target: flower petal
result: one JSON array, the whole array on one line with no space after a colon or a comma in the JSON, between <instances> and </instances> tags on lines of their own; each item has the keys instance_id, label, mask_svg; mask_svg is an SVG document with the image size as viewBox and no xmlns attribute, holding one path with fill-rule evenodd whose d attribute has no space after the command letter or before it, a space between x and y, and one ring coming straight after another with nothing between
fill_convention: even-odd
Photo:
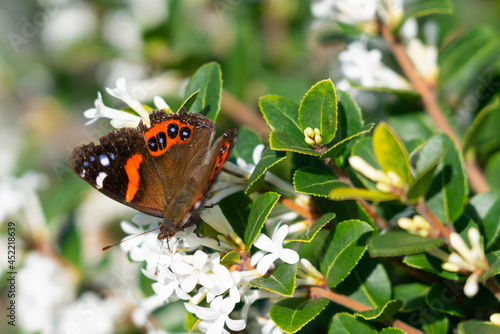
<instances>
[{"instance_id":1,"label":"flower petal","mask_svg":"<svg viewBox=\"0 0 500 334\"><path fill-rule=\"evenodd\" d=\"M284 249L282 253L280 255L280 259L289 264L294 264L298 262L300 258L297 252L291 249Z\"/></svg>"},{"instance_id":2,"label":"flower petal","mask_svg":"<svg viewBox=\"0 0 500 334\"><path fill-rule=\"evenodd\" d=\"M258 273L262 275L265 275L273 263L274 261L278 259L278 256L274 254L271 253L264 256L258 263L256 268Z\"/></svg>"}]
</instances>

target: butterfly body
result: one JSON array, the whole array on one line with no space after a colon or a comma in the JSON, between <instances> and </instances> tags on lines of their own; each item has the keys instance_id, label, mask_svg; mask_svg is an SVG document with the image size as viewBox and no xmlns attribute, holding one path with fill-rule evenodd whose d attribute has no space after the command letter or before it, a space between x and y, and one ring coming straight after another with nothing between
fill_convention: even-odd
<instances>
[{"instance_id":1,"label":"butterfly body","mask_svg":"<svg viewBox=\"0 0 500 334\"><path fill-rule=\"evenodd\" d=\"M155 110L150 115L150 127L142 121L136 129L124 128L113 131L100 138L100 145L90 144L76 148L69 157L70 165L75 173L102 193L117 201L147 214L164 218L160 229L159 239L169 238L178 232L195 223L203 206L207 199L207 194L215 182L225 162L229 157L236 138L236 130L228 130L211 145L215 134L215 124L212 120L197 113L187 113L182 109L177 113L168 114L163 110Z\"/></svg>"}]
</instances>

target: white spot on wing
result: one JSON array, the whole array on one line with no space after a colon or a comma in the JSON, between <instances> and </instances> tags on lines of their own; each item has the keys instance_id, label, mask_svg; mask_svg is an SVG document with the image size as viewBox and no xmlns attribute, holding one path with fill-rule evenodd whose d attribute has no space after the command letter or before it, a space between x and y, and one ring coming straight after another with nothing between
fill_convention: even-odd
<instances>
[{"instance_id":1,"label":"white spot on wing","mask_svg":"<svg viewBox=\"0 0 500 334\"><path fill-rule=\"evenodd\" d=\"M109 158L105 155L104 154L100 156L100 161L103 166L109 166L110 162Z\"/></svg>"},{"instance_id":2,"label":"white spot on wing","mask_svg":"<svg viewBox=\"0 0 500 334\"><path fill-rule=\"evenodd\" d=\"M101 189L103 186L103 182L107 175L105 172L100 172L96 179L96 185L97 189Z\"/></svg>"}]
</instances>

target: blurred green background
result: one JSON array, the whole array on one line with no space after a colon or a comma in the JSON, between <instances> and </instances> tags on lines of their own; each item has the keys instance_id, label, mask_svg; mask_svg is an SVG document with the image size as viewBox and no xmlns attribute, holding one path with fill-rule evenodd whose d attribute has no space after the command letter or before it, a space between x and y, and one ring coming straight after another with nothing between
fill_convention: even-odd
<instances>
[{"instance_id":1,"label":"blurred green background","mask_svg":"<svg viewBox=\"0 0 500 334\"><path fill-rule=\"evenodd\" d=\"M258 108L259 97L268 94L278 94L299 101L310 86L319 80L334 76L335 56L342 47L341 43L319 43L308 1L292 0L169 0L85 1L45 0L41 1L5 1L0 8L0 23L4 37L0 41L0 204L2 216L0 253L2 278L6 277L7 221L16 222L16 271L20 268L26 256L34 250L48 256L58 257L74 269L75 283L72 292L76 297L85 291L98 291L100 296L106 295L107 277L114 265L110 257L126 260L124 254L118 250L101 253L100 248L123 237L118 223L123 217L130 218L133 212L104 198L75 176L66 161L74 147L97 139L111 129L108 120L102 119L88 127L82 112L92 107L99 90L106 104L115 108L125 107L105 93L105 87L114 87L118 78L125 77L133 96L146 103L150 103L154 95L161 95L174 110L178 107L188 78L202 64L215 60L221 64L225 91L260 115ZM455 15L438 17L445 31L465 31L477 26L490 25L500 32L500 1L462 1L454 1ZM239 124L224 112L225 103L218 122L218 130ZM2 279L0 306L4 310L8 301L6 279ZM136 269L127 271L131 284L142 284ZM118 327L127 332L134 332L128 318L124 317ZM42 212L37 213L37 202L29 196L38 193ZM3 318L0 322L0 332L11 329ZM36 180L15 181L36 173ZM143 292L147 293L150 282L142 282ZM25 309L18 304L18 322ZM113 277L127 276L114 272Z\"/></svg>"}]
</instances>

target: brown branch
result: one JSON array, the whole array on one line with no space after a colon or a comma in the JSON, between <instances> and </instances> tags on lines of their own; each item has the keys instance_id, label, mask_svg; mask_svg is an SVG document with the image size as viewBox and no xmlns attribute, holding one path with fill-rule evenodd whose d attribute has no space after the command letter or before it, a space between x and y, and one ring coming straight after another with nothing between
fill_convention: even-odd
<instances>
[{"instance_id":1,"label":"brown branch","mask_svg":"<svg viewBox=\"0 0 500 334\"><path fill-rule=\"evenodd\" d=\"M438 127L454 141L458 149L462 152L463 146L461 140L443 113L439 105L434 85L429 84L419 73L416 69L413 63L406 52L405 48L396 38L392 33L389 27L380 22L381 37L387 42L404 73L415 89L421 96L426 113L432 118ZM472 156L467 159L465 166L469 177L470 183L473 189L476 193L481 193L489 190L490 188L482 171L477 164L474 157Z\"/></svg>"},{"instance_id":2,"label":"brown branch","mask_svg":"<svg viewBox=\"0 0 500 334\"><path fill-rule=\"evenodd\" d=\"M496 298L496 299L500 301L500 287L498 283L494 277L490 277L490 278L483 282L483 285L489 289Z\"/></svg>"},{"instance_id":3,"label":"brown branch","mask_svg":"<svg viewBox=\"0 0 500 334\"><path fill-rule=\"evenodd\" d=\"M293 211L299 214L303 217L307 219L313 220L317 220L317 215L314 211L310 206L306 207L300 205L288 198L281 196L279 200L280 203L288 208Z\"/></svg>"},{"instance_id":4,"label":"brown branch","mask_svg":"<svg viewBox=\"0 0 500 334\"><path fill-rule=\"evenodd\" d=\"M258 112L248 106L226 91L222 91L222 96L221 107L223 111L239 124L244 125L249 127L258 134L260 138L265 139L267 142L271 130L265 121Z\"/></svg>"},{"instance_id":5,"label":"brown branch","mask_svg":"<svg viewBox=\"0 0 500 334\"><path fill-rule=\"evenodd\" d=\"M331 290L327 288L311 287L310 289L311 293L313 293L319 296L327 298L332 301L338 304L357 312L367 311L373 309L346 296L336 293ZM392 324L392 326L399 328L409 334L425 334L417 329L399 320L395 320Z\"/></svg>"},{"instance_id":6,"label":"brown branch","mask_svg":"<svg viewBox=\"0 0 500 334\"><path fill-rule=\"evenodd\" d=\"M441 222L430 210L427 205L425 201L420 201L415 207L418 213L419 213L431 222L431 224L439 230L442 236L444 236L448 242L449 243L450 232Z\"/></svg>"}]
</instances>

